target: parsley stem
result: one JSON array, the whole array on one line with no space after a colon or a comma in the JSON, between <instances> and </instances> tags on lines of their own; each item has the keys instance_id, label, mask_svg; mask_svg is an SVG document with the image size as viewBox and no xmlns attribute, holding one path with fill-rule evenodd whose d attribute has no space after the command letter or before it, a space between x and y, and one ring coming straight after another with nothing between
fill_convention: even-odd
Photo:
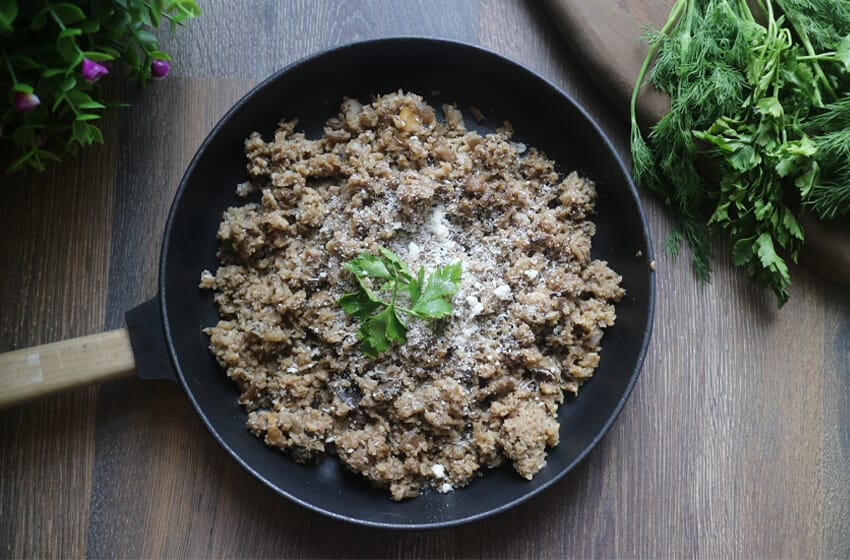
<instances>
[{"instance_id":1,"label":"parsley stem","mask_svg":"<svg viewBox=\"0 0 850 560\"><path fill-rule=\"evenodd\" d=\"M394 305L394 308L407 314L419 317L420 316L418 313L411 309L402 306Z\"/></svg>"},{"instance_id":2,"label":"parsley stem","mask_svg":"<svg viewBox=\"0 0 850 560\"><path fill-rule=\"evenodd\" d=\"M803 55L795 57L799 61L809 61L824 60L828 60L835 57L837 53L833 51L829 52L823 53L816 55Z\"/></svg>"},{"instance_id":3,"label":"parsley stem","mask_svg":"<svg viewBox=\"0 0 850 560\"><path fill-rule=\"evenodd\" d=\"M399 305L395 304L395 293L394 298L392 302L388 302L380 298L376 298L377 302L382 304L387 307L391 307L397 310L405 313L412 316L421 317L421 315L415 311L409 308Z\"/></svg>"},{"instance_id":4,"label":"parsley stem","mask_svg":"<svg viewBox=\"0 0 850 560\"><path fill-rule=\"evenodd\" d=\"M811 61L818 79L822 84L833 100L837 99L837 95L835 91L818 63L817 56L808 36L805 31L791 15L787 10L784 10L786 18L800 39Z\"/></svg>"},{"instance_id":5,"label":"parsley stem","mask_svg":"<svg viewBox=\"0 0 850 560\"><path fill-rule=\"evenodd\" d=\"M391 306L395 307L396 300L397 298L398 287L399 283L396 275L396 280L393 284L393 286L392 301Z\"/></svg>"}]
</instances>

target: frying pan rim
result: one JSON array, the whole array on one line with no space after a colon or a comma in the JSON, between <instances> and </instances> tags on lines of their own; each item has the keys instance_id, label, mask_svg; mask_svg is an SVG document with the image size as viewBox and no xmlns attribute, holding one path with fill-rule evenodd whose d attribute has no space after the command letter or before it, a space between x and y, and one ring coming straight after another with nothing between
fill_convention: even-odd
<instances>
[{"instance_id":1,"label":"frying pan rim","mask_svg":"<svg viewBox=\"0 0 850 560\"><path fill-rule=\"evenodd\" d=\"M634 387L641 372L651 337L654 322L656 291L656 278L654 269L649 271L648 317L637 358L622 396L605 422L601 430L570 464L543 484L500 506L452 520L422 523L397 523L366 520L335 512L316 505L295 496L266 478L243 459L241 455L231 448L211 423L186 380L178 359L168 319L166 277L169 247L176 214L190 178L208 146L234 114L253 98L255 94L295 69L310 64L317 59L334 55L340 51L384 45L388 48L400 43L440 44L448 48L467 49L482 57L494 57L515 67L551 90L573 108L592 128L599 136L627 182L627 190L638 210L647 263L654 259L650 232L642 203L625 164L609 138L596 121L575 99L536 71L511 58L480 46L462 41L422 36L392 36L351 42L321 50L298 60L276 71L245 94L223 115L201 143L183 175L171 205L163 235L160 260L158 302L168 353L177 377L193 407L212 436L246 471L278 494L312 511L337 520L373 528L397 530L423 530L452 527L477 521L493 516L512 508L538 495L558 482L584 460L605 436L619 416Z\"/></svg>"}]
</instances>

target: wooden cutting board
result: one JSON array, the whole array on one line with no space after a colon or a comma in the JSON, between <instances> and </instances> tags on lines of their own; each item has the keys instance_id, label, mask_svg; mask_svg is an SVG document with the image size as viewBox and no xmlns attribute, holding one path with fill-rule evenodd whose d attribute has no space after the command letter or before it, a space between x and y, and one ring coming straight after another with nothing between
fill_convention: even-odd
<instances>
[{"instance_id":1,"label":"wooden cutting board","mask_svg":"<svg viewBox=\"0 0 850 560\"><path fill-rule=\"evenodd\" d=\"M641 38L649 29L659 29L665 24L675 0L543 0L573 51L576 52L595 80L627 118L630 98L633 86L647 52L647 46ZM802 263L825 279L841 284L850 285L850 218L822 223L809 216L803 216L803 223L807 239L800 256ZM638 116L642 125L651 125L668 111L670 101L664 94L644 85L638 98Z\"/></svg>"},{"instance_id":2,"label":"wooden cutting board","mask_svg":"<svg viewBox=\"0 0 850 560\"><path fill-rule=\"evenodd\" d=\"M647 44L640 38L647 30L661 28L666 21L675 0L544 0L570 46L577 53L596 81L626 115L633 86L647 52ZM655 89L644 87L638 96L640 117L648 124L653 123L666 113L669 107L669 99Z\"/></svg>"}]
</instances>

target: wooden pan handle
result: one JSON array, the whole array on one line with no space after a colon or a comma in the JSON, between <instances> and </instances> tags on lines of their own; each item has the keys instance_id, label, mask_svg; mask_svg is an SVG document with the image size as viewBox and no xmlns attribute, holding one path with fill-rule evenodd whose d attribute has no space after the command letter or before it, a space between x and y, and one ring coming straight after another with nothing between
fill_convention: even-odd
<instances>
[{"instance_id":1,"label":"wooden pan handle","mask_svg":"<svg viewBox=\"0 0 850 560\"><path fill-rule=\"evenodd\" d=\"M135 362L127 329L118 329L113 331L22 349L0 354L0 408L17 404L42 396L132 375L135 370Z\"/></svg>"}]
</instances>

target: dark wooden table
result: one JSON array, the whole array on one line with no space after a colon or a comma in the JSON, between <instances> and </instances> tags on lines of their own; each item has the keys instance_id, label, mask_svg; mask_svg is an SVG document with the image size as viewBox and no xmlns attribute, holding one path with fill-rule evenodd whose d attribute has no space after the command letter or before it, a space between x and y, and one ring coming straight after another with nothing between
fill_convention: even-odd
<instances>
[{"instance_id":1,"label":"dark wooden table","mask_svg":"<svg viewBox=\"0 0 850 560\"><path fill-rule=\"evenodd\" d=\"M673 263L660 249L670 225L657 204L647 196L645 201L658 253L658 303L653 341L637 388L611 433L580 467L543 495L495 518L449 530L406 533L369 530L329 520L279 498L242 470L212 439L175 383L120 380L0 411L0 555L7 557L543 557L849 557L850 543L850 292L795 268L792 301L778 312L770 295L752 290L743 276L729 267L722 248L712 283L700 289L685 262ZM238 98L275 69L321 49L363 38L397 35L426 35L477 43L522 62L546 76L584 104L626 154L627 124L569 51L547 14L536 3L504 0L376 1L204 1L206 15L166 42L178 61L171 76L141 92L118 82L108 87L134 105L105 118L105 144L44 172L2 178L4 198L0 212L0 352L123 326L124 311L155 294L160 240L171 199L187 163L211 127Z\"/></svg>"}]
</instances>

